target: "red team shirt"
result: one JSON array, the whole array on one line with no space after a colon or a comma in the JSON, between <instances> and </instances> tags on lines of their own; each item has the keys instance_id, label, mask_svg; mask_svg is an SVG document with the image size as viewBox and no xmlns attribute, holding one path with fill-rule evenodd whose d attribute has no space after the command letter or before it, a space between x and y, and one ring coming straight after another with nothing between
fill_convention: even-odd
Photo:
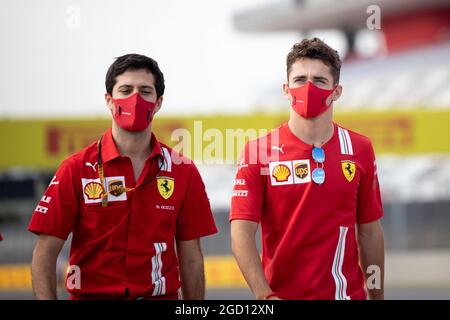
<instances>
[{"instance_id":1,"label":"red team shirt","mask_svg":"<svg viewBox=\"0 0 450 320\"><path fill-rule=\"evenodd\" d=\"M36 208L29 224L29 230L37 234L44 233L66 240L69 234L73 233L69 264L78 266L81 273L81 289L68 289L72 299L95 297L123 297L133 299L140 297L176 297L180 285L178 267L174 244L174 239L185 241L217 233L203 182L194 164L162 144L152 135L151 145L152 151L146 162L139 180L135 182L131 160L127 157L121 156L114 142L110 128L103 137L101 151L105 180L105 185L108 189L108 206L102 207L101 199L101 187L98 171L98 160L97 143L92 144L64 161L57 171L47 190ZM132 191L116 193L117 187L136 188Z\"/></svg>"},{"instance_id":2,"label":"red team shirt","mask_svg":"<svg viewBox=\"0 0 450 320\"><path fill-rule=\"evenodd\" d=\"M286 123L266 136L247 144L239 164L233 192L230 220L241 219L261 223L262 249L262 265L271 289L283 299L365 299L364 278L359 262L355 225L369 223L379 219L383 216L383 212L377 176L374 151L368 138L334 124L334 135L323 147L325 154L325 181L321 186L311 180L311 171L318 166L312 158L312 145L306 144L294 135Z\"/></svg>"}]
</instances>

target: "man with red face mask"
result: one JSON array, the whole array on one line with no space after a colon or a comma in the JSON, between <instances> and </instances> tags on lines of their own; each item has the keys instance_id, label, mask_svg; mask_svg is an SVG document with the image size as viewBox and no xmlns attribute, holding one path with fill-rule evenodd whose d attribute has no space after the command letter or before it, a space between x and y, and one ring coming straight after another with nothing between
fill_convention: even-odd
<instances>
[{"instance_id":1,"label":"man with red face mask","mask_svg":"<svg viewBox=\"0 0 450 320\"><path fill-rule=\"evenodd\" d=\"M287 83L283 87L285 95L292 105L289 120L266 136L248 143L243 151L236 176L230 215L233 253L248 284L258 299L373 299L383 299L384 255L383 233L380 221L383 214L374 153L370 139L332 122L333 103L342 93L339 77L341 63L337 52L317 38L304 40L293 47L287 57ZM261 225L262 247L262 263L258 254L255 238L258 223Z\"/></svg>"},{"instance_id":2,"label":"man with red face mask","mask_svg":"<svg viewBox=\"0 0 450 320\"><path fill-rule=\"evenodd\" d=\"M203 261L199 238L217 232L203 182L195 165L189 160L158 141L151 129L153 117L161 107L164 91L164 77L155 60L135 53L118 57L107 72L105 101L113 116L112 127L94 143L66 159L57 170L44 195L34 211L28 229L38 235L32 261L32 282L36 299L56 299L56 281L55 264L60 251L69 234L73 235L70 254L70 266L66 283L71 299L198 299L203 299L205 292Z\"/></svg>"}]
</instances>

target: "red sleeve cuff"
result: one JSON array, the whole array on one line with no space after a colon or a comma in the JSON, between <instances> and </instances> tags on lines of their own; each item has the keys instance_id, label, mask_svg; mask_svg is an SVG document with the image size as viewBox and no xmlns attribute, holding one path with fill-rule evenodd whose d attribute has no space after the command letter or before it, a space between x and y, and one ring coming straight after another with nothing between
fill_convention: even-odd
<instances>
[{"instance_id":1,"label":"red sleeve cuff","mask_svg":"<svg viewBox=\"0 0 450 320\"><path fill-rule=\"evenodd\" d=\"M67 240L68 236L69 235L64 234L64 233L52 230L44 230L43 228L33 227L29 227L28 230L29 231L37 235L41 234L45 234L59 238L65 241Z\"/></svg>"},{"instance_id":2,"label":"red sleeve cuff","mask_svg":"<svg viewBox=\"0 0 450 320\"><path fill-rule=\"evenodd\" d=\"M214 226L212 226L212 227L206 230L194 232L189 232L181 233L176 235L176 240L183 241L187 241L212 235L218 232L217 228Z\"/></svg>"},{"instance_id":3,"label":"red sleeve cuff","mask_svg":"<svg viewBox=\"0 0 450 320\"><path fill-rule=\"evenodd\" d=\"M377 213L379 214L371 215L371 216L360 219L357 220L357 223L360 224L367 224L376 221L380 219L384 216L384 213L382 212Z\"/></svg>"},{"instance_id":4,"label":"red sleeve cuff","mask_svg":"<svg viewBox=\"0 0 450 320\"><path fill-rule=\"evenodd\" d=\"M256 218L254 214L250 213L246 213L239 212L239 213L230 215L229 222L230 222L233 220L247 220L252 221L258 223L260 222L260 219Z\"/></svg>"}]
</instances>

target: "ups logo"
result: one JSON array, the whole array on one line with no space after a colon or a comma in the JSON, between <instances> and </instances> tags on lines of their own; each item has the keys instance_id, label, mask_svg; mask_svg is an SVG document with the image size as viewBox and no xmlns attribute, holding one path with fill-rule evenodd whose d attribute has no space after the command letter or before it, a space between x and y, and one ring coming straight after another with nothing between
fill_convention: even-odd
<instances>
[{"instance_id":1,"label":"ups logo","mask_svg":"<svg viewBox=\"0 0 450 320\"><path fill-rule=\"evenodd\" d=\"M125 191L123 186L123 182L120 180L112 180L114 181L110 181L108 186L109 190L109 193L117 197L119 196Z\"/></svg>"},{"instance_id":2,"label":"ups logo","mask_svg":"<svg viewBox=\"0 0 450 320\"><path fill-rule=\"evenodd\" d=\"M307 163L299 163L295 165L295 174L298 178L303 179L308 176L309 172Z\"/></svg>"}]
</instances>

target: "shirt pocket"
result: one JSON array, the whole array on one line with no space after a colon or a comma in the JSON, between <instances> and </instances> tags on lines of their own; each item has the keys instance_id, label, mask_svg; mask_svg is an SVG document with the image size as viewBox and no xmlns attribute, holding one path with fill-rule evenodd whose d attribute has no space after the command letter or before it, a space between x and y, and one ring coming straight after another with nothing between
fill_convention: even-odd
<instances>
[{"instance_id":1,"label":"shirt pocket","mask_svg":"<svg viewBox=\"0 0 450 320\"><path fill-rule=\"evenodd\" d=\"M87 242L91 240L98 240L103 237L120 233L125 232L129 211L128 205L109 205L105 207L100 206L86 206L81 210L81 214L79 218L79 231Z\"/></svg>"}]
</instances>

